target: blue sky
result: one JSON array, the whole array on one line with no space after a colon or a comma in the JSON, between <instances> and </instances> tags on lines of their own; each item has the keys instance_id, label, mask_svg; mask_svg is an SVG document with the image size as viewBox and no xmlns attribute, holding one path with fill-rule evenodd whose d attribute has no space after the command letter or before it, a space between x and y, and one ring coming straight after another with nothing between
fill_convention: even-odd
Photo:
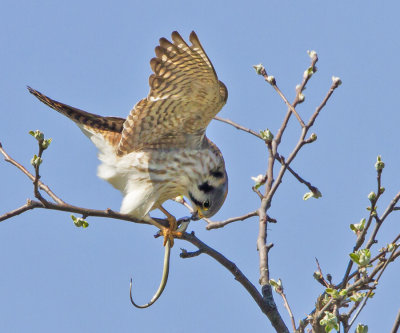
<instances>
[{"instance_id":1,"label":"blue sky","mask_svg":"<svg viewBox=\"0 0 400 333\"><path fill-rule=\"evenodd\" d=\"M379 153L386 163L382 182L387 190L379 207L383 210L400 187L399 129L400 117L397 109L399 70L399 4L395 1L201 1L19 1L4 0L0 14L0 115L0 140L8 153L26 166L36 150L35 141L27 133L38 128L54 140L42 164L42 180L67 202L86 207L119 209L121 194L96 177L97 160L95 148L72 122L38 102L24 87L29 85L55 99L94 113L125 117L133 105L148 94L149 62L160 37L168 37L176 29L187 39L191 30L196 31L218 74L229 90L229 101L220 114L255 130L279 128L286 109L278 95L251 68L261 61L290 100L309 63L307 50L316 50L319 56L318 71L308 84L305 103L297 109L307 120L330 87L332 75L340 76L343 82L319 117L313 130L319 139L302 150L292 167L321 190L324 198L304 202L301 197L308 190L288 174L276 195L270 213L280 223L269 226L269 241L275 244L270 255L271 277L282 280L297 321L313 309L315 299L322 289L312 278L317 257L325 273L332 273L334 283L341 279L355 238L348 226L367 215L368 193L376 188L374 163ZM250 297L224 268L205 255L185 260L179 258L179 247L194 249L190 244L178 240L172 251L170 280L160 300L146 311L133 308L129 301L129 278L134 277L134 294L138 302L146 302L158 286L163 253L161 240L153 238L154 228L120 221L90 218L88 229L75 228L68 213L35 210L0 224L0 331L5 332L199 332L240 332L270 329L268 321ZM219 220L249 212L257 207L258 199L251 190L252 177L266 170L265 146L261 142L222 123L212 122L207 133L224 154L230 179L230 191L225 204L213 220ZM258 279L257 222L256 218L207 232L203 221L192 223L189 228L201 239L236 263L255 285ZM372 332L390 330L399 307L398 263L388 268L375 295L357 321L368 324ZM20 206L33 195L30 180L8 164L0 161L0 214ZM398 234L398 214L387 221L379 239L382 247ZM299 126L292 122L281 146L281 153L287 155L298 140ZM168 208L178 216L188 215L181 207L171 203ZM275 299L285 319L290 322L277 294Z\"/></svg>"}]
</instances>

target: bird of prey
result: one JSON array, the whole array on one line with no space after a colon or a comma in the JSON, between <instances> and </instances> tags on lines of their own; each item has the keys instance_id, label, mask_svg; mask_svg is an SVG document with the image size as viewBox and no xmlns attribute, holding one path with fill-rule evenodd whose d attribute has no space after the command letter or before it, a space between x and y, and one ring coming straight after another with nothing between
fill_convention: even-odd
<instances>
[{"instance_id":1,"label":"bird of prey","mask_svg":"<svg viewBox=\"0 0 400 333\"><path fill-rule=\"evenodd\" d=\"M106 117L86 112L54 100L29 87L29 91L41 101L74 121L99 150L98 156L101 163L98 169L98 176L111 184L123 194L120 212L156 225L164 236L164 246L168 239L173 246L173 238L181 235L176 229L176 220L162 206L163 202L181 195L187 197L200 218L213 216L223 204L228 190L228 180L223 157L219 149L205 135L207 126L227 101L228 94L227 89L218 77L195 32L190 33L190 47L175 30L172 34L172 42L164 38L160 39L155 51L156 56L149 62L153 73L149 78L150 91L147 97L141 100L135 105L126 119L115 117ZM170 226L166 228L150 217L149 212L158 208L167 216Z\"/></svg>"}]
</instances>

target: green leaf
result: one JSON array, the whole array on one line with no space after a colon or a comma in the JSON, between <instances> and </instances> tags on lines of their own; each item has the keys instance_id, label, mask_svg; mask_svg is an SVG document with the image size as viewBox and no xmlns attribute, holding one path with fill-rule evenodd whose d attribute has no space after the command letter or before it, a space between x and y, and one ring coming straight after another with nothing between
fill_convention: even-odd
<instances>
[{"instance_id":1,"label":"green leaf","mask_svg":"<svg viewBox=\"0 0 400 333\"><path fill-rule=\"evenodd\" d=\"M31 160L30 162L32 166L37 167L41 165L42 161L43 161L41 157L40 157L35 154Z\"/></svg>"},{"instance_id":2,"label":"green leaf","mask_svg":"<svg viewBox=\"0 0 400 333\"><path fill-rule=\"evenodd\" d=\"M269 284L273 287L276 292L282 292L283 290L282 283L281 279L278 279L278 281L273 280L275 279L270 279L269 282Z\"/></svg>"},{"instance_id":3,"label":"green leaf","mask_svg":"<svg viewBox=\"0 0 400 333\"><path fill-rule=\"evenodd\" d=\"M329 332L328 333L332 331L332 329L339 330L339 327L337 317L333 314L327 311L324 311L325 315L320 321L320 325L324 326L325 328L325 332Z\"/></svg>"},{"instance_id":4,"label":"green leaf","mask_svg":"<svg viewBox=\"0 0 400 333\"><path fill-rule=\"evenodd\" d=\"M380 155L378 155L377 158L377 160L375 164L375 167L378 172L383 170L384 166L385 168L385 164L382 160Z\"/></svg>"},{"instance_id":5,"label":"green leaf","mask_svg":"<svg viewBox=\"0 0 400 333\"><path fill-rule=\"evenodd\" d=\"M265 140L267 143L272 141L274 137L274 136L271 131L268 128L264 131L260 131L260 134L263 140Z\"/></svg>"},{"instance_id":6,"label":"green leaf","mask_svg":"<svg viewBox=\"0 0 400 333\"><path fill-rule=\"evenodd\" d=\"M350 224L350 227L353 232L357 234L359 232L363 231L365 227L366 219L364 218L357 224Z\"/></svg>"},{"instance_id":7,"label":"green leaf","mask_svg":"<svg viewBox=\"0 0 400 333\"><path fill-rule=\"evenodd\" d=\"M263 65L261 63L257 65L253 65L253 67L258 75L262 75L262 73L265 69Z\"/></svg>"},{"instance_id":8,"label":"green leaf","mask_svg":"<svg viewBox=\"0 0 400 333\"><path fill-rule=\"evenodd\" d=\"M359 324L358 324L355 332L358 333L368 333L368 327L367 325Z\"/></svg>"},{"instance_id":9,"label":"green leaf","mask_svg":"<svg viewBox=\"0 0 400 333\"><path fill-rule=\"evenodd\" d=\"M341 79L339 77L333 76L332 75L332 80L333 84L337 85L335 86L340 86L342 83Z\"/></svg>"},{"instance_id":10,"label":"green leaf","mask_svg":"<svg viewBox=\"0 0 400 333\"><path fill-rule=\"evenodd\" d=\"M365 295L362 294L362 293L356 292L358 293L354 293L350 296L350 300L354 302L359 302L363 299Z\"/></svg>"},{"instance_id":11,"label":"green leaf","mask_svg":"<svg viewBox=\"0 0 400 333\"><path fill-rule=\"evenodd\" d=\"M369 249L361 249L363 250L358 250L357 252L349 254L351 260L359 265L359 267L364 267L368 266L371 258L371 253Z\"/></svg>"},{"instance_id":12,"label":"green leaf","mask_svg":"<svg viewBox=\"0 0 400 333\"><path fill-rule=\"evenodd\" d=\"M317 189L316 189L313 191L308 192L303 195L303 200L305 201L311 198L313 198L317 199L321 197L322 197L322 196L321 192Z\"/></svg>"},{"instance_id":13,"label":"green leaf","mask_svg":"<svg viewBox=\"0 0 400 333\"><path fill-rule=\"evenodd\" d=\"M332 288L328 288L325 290L327 294L328 294L334 298L336 299L337 298L340 296L340 292L339 294L338 290Z\"/></svg>"},{"instance_id":14,"label":"green leaf","mask_svg":"<svg viewBox=\"0 0 400 333\"><path fill-rule=\"evenodd\" d=\"M317 57L317 55L316 51L312 50L310 51L309 49L307 52L310 58L313 59L315 57Z\"/></svg>"},{"instance_id":15,"label":"green leaf","mask_svg":"<svg viewBox=\"0 0 400 333\"><path fill-rule=\"evenodd\" d=\"M89 223L85 220L83 218L79 217L78 218L73 215L71 215L72 221L73 219L74 224L76 227L80 227L87 228L89 225Z\"/></svg>"},{"instance_id":16,"label":"green leaf","mask_svg":"<svg viewBox=\"0 0 400 333\"><path fill-rule=\"evenodd\" d=\"M370 201L371 202L375 201L376 200L376 196L375 192L371 191L368 196L368 198Z\"/></svg>"},{"instance_id":17,"label":"green leaf","mask_svg":"<svg viewBox=\"0 0 400 333\"><path fill-rule=\"evenodd\" d=\"M40 141L44 139L44 134L40 131L38 130L34 131L30 130L32 131L29 131L29 134L33 136L36 140Z\"/></svg>"},{"instance_id":18,"label":"green leaf","mask_svg":"<svg viewBox=\"0 0 400 333\"><path fill-rule=\"evenodd\" d=\"M323 279L322 278L322 274L318 271L315 271L313 274L314 279L319 280Z\"/></svg>"},{"instance_id":19,"label":"green leaf","mask_svg":"<svg viewBox=\"0 0 400 333\"><path fill-rule=\"evenodd\" d=\"M359 264L359 255L355 253L353 253L349 254L349 255L352 261L356 263L357 264Z\"/></svg>"},{"instance_id":20,"label":"green leaf","mask_svg":"<svg viewBox=\"0 0 400 333\"><path fill-rule=\"evenodd\" d=\"M41 146L43 149L47 149L52 141L52 139L50 138L48 139L46 139L42 141Z\"/></svg>"}]
</instances>

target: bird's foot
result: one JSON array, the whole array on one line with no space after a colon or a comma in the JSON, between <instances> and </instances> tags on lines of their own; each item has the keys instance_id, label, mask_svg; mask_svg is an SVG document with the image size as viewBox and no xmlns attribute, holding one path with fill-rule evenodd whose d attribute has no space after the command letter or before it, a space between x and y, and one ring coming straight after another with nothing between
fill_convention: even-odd
<instances>
[{"instance_id":1,"label":"bird's foot","mask_svg":"<svg viewBox=\"0 0 400 333\"><path fill-rule=\"evenodd\" d=\"M175 218L171 215L167 217L169 224L169 228L165 227L160 230L160 235L164 236L164 240L163 245L166 246L168 239L170 243L170 247L173 247L174 243L174 238L180 238L182 237L182 233L181 231L177 231L177 223Z\"/></svg>"}]
</instances>

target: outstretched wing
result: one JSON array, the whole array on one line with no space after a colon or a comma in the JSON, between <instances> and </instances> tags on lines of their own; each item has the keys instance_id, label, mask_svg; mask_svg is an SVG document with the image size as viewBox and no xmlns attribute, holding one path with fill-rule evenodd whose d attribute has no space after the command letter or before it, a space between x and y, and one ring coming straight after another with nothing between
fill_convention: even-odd
<instances>
[{"instance_id":1,"label":"outstretched wing","mask_svg":"<svg viewBox=\"0 0 400 333\"><path fill-rule=\"evenodd\" d=\"M40 100L40 101L74 121L89 138L93 135L100 136L109 144L114 147L117 146L121 139L121 133L123 129L123 124L126 119L115 117L105 117L90 113L84 111L59 102L52 99L35 90L28 86L28 91Z\"/></svg>"},{"instance_id":2,"label":"outstretched wing","mask_svg":"<svg viewBox=\"0 0 400 333\"><path fill-rule=\"evenodd\" d=\"M188 46L178 32L172 32L172 43L164 38L160 38L160 45L155 48L156 57L151 60L150 64L154 73L149 78L150 91L148 97L137 103L123 125L122 137L118 147L117 155L123 155L138 150L149 148L178 147L196 146L200 144L206 128L210 122L226 102L228 94L225 85L219 81L212 64L201 45L196 34L192 32L189 37L192 45Z\"/></svg>"}]
</instances>

